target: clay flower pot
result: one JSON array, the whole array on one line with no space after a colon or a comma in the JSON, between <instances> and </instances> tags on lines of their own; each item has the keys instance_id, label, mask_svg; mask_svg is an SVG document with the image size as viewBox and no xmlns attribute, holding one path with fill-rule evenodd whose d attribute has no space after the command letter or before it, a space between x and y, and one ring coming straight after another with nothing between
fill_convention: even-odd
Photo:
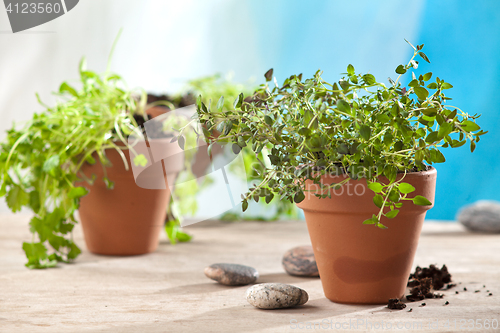
<instances>
[{"instance_id":1,"label":"clay flower pot","mask_svg":"<svg viewBox=\"0 0 500 333\"><path fill-rule=\"evenodd\" d=\"M297 205L304 212L325 296L332 301L340 303L373 304L386 304L390 298L401 298L404 294L426 212L431 206L418 206L406 200L395 219L383 218L382 222L389 229L381 229L373 225L365 225L361 223L379 211L373 202L374 193L368 189L365 179L350 181L337 190L332 190L332 198L318 198L312 194L320 188L308 179L306 189L313 192L306 192L306 199ZM427 171L408 173L403 181L413 185L416 190L409 196L422 195L434 203L436 176L436 169L431 168ZM339 176L323 176L322 180L324 184L337 183L346 178L343 174ZM388 180L382 177L378 180L387 184Z\"/></svg>"},{"instance_id":2,"label":"clay flower pot","mask_svg":"<svg viewBox=\"0 0 500 333\"><path fill-rule=\"evenodd\" d=\"M164 160L158 160L157 164L149 162L147 166L133 171L128 150L123 150L129 164L129 170L126 170L122 159L117 151L113 149L106 150L106 156L113 165L106 168L107 178L114 182L114 189L108 189L103 180L104 175L102 166L99 161L93 165L87 164L82 166L81 171L88 177L95 173L96 179L92 186L85 182L80 182L78 186L84 186L91 191L80 200L79 213L87 247L91 253L107 255L136 255L148 253L155 251L158 245L160 232L163 228L170 199L170 192L167 179L175 180L177 174L183 167L183 153L177 143L170 143L170 139L151 139L152 150L161 148L174 157ZM143 150L147 149L145 143Z\"/></svg>"}]
</instances>

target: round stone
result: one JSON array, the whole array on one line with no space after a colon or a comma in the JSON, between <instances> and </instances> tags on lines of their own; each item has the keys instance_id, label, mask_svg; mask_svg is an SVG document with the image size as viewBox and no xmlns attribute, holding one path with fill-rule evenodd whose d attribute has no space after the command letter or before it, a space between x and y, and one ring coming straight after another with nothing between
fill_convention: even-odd
<instances>
[{"instance_id":1,"label":"round stone","mask_svg":"<svg viewBox=\"0 0 500 333\"><path fill-rule=\"evenodd\" d=\"M222 263L217 263L205 268L204 272L207 277L216 281L224 285L234 286L241 285L245 285L250 284L255 282L259 276L259 274L256 269L248 266L236 264Z\"/></svg>"},{"instance_id":2,"label":"round stone","mask_svg":"<svg viewBox=\"0 0 500 333\"><path fill-rule=\"evenodd\" d=\"M287 251L284 255L282 260L282 264L286 272L291 275L295 276L318 277L319 274L312 246L300 246L291 249Z\"/></svg>"},{"instance_id":3,"label":"round stone","mask_svg":"<svg viewBox=\"0 0 500 333\"><path fill-rule=\"evenodd\" d=\"M297 287L290 285L278 283L264 283L262 284L254 285L247 290L246 294L246 298L249 303L254 306L261 309L274 309L287 308L305 304L308 300L308 296L307 292Z\"/></svg>"},{"instance_id":4,"label":"round stone","mask_svg":"<svg viewBox=\"0 0 500 333\"><path fill-rule=\"evenodd\" d=\"M492 201L479 201L471 205L465 207L460 210L457 216L457 220L469 230L471 231L489 233L500 233L500 202Z\"/></svg>"}]
</instances>

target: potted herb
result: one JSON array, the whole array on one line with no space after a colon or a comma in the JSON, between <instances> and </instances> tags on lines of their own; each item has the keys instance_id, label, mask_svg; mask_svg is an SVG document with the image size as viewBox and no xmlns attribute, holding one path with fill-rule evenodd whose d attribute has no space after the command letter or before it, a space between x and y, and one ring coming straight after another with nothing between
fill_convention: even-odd
<instances>
[{"instance_id":1,"label":"potted herb","mask_svg":"<svg viewBox=\"0 0 500 333\"><path fill-rule=\"evenodd\" d=\"M192 236L182 231L181 225L181 221L184 215L196 213L197 207L195 197L201 187L195 182L189 182L189 186L175 187L171 194L165 222L165 231L172 245L178 242L187 242L191 240ZM161 128L167 125L173 128L182 128L189 123L184 117L177 117L173 116L166 120L164 115L170 111L194 105L195 100L191 93L187 92L182 94L170 95L166 94L158 95L151 93L147 93L147 104L144 117L136 117L139 126L143 126L143 124L150 120L158 117L162 118L162 124L155 127ZM181 182L193 179L192 166L192 161L197 151L197 136L195 131L184 131L184 142L189 148L184 151L185 157L184 162L183 171L175 174L172 178ZM162 130L160 134L164 134Z\"/></svg>"},{"instance_id":2,"label":"potted herb","mask_svg":"<svg viewBox=\"0 0 500 333\"><path fill-rule=\"evenodd\" d=\"M78 208L89 251L102 254L127 255L151 252L156 248L167 210L170 193L169 188L149 190L137 186L130 164L145 166L149 161L142 152L147 148L144 142L142 148L128 140L129 135L138 131L138 121L144 118L146 106L146 92L128 90L120 77L107 71L103 75L87 70L84 59L80 65L81 90L77 90L65 82L61 84L58 95L62 98L53 108L42 103L46 110L33 116L23 129L9 129L6 142L2 143L0 155L1 181L0 196L6 196L7 204L14 213L26 206L35 213L29 225L34 239L23 244L30 268L42 268L53 267L59 262L68 262L77 257L80 251L70 235L76 222L75 213ZM178 143L171 143L172 138L149 138L148 145L154 141L182 156L182 151ZM176 174L183 168L182 160L165 166L167 173ZM143 133L136 133L138 139Z\"/></svg>"},{"instance_id":3,"label":"potted herb","mask_svg":"<svg viewBox=\"0 0 500 333\"><path fill-rule=\"evenodd\" d=\"M232 109L232 101L242 92L249 95L254 91L255 85L250 82L244 84L233 82L231 72L225 76L218 74L197 78L189 81L179 93L173 94L158 94L148 93L147 98L148 109L146 109L147 119L158 117L172 110L196 104L195 96L202 95L204 103L208 104L212 100L218 100L221 95L225 97L222 109L223 111ZM186 216L195 214L198 210L196 196L203 188L210 185L213 180L207 172L209 172L210 160L207 155L206 149L198 149L195 156L188 156L192 151L186 150L186 166L177 182L182 182L186 180L203 179L201 183L194 181L184 182L182 186L176 186L173 191L165 227L168 236L171 242L190 240L190 236L182 232L180 228L181 220ZM225 221L246 220L275 220L281 217L294 219L298 218L298 211L295 204L275 198L268 205L263 201L254 205L260 205L258 213L251 214L253 210L251 206L244 215L235 210L231 210L223 214L220 219ZM264 151L257 155L247 146L242 152L245 169L241 170L241 164L232 164L227 170L235 176L242 176L242 181L259 181L260 175L255 173L252 166L258 162L257 158L266 161ZM217 147L211 150L212 158L222 153L222 149ZM193 140L194 132L185 133L186 141ZM179 124L174 128L181 128L186 124ZM261 208L267 208L266 212Z\"/></svg>"},{"instance_id":4,"label":"potted herb","mask_svg":"<svg viewBox=\"0 0 500 333\"><path fill-rule=\"evenodd\" d=\"M235 100L233 111L214 110L198 99L198 117L211 131L216 130L222 133L218 138L211 137L211 144L231 144L235 153L248 146L257 154L267 149L271 168L261 162L256 171L261 175L262 181L256 184L243 196L242 209L247 209L250 200L270 202L274 197L296 203L304 212L325 294L332 301L344 303L387 303L388 299L401 297L404 293L426 211L433 206L435 189L436 171L430 164L446 162L440 148L457 148L469 142L473 152L483 132L475 121L478 115L471 115L447 104L450 99L444 93L453 86L429 72L417 76L412 70L418 67L417 56L429 61L419 44L408 64L397 66L395 80L389 79L389 85L378 82L372 74L357 74L350 64L342 79L332 84L323 80L319 71L311 78L303 80L301 75L293 75L285 80L282 86L271 87L268 82L272 80L272 69L265 74L267 83L260 86L248 102L242 94ZM402 77L411 74L407 87L401 83Z\"/></svg>"},{"instance_id":5,"label":"potted herb","mask_svg":"<svg viewBox=\"0 0 500 333\"><path fill-rule=\"evenodd\" d=\"M251 95L256 85L251 82L245 84L233 82L230 72L225 78L218 74L200 78L189 81L185 90L187 93L171 100L176 101L183 102L187 100L195 102L194 96L202 96L201 101L206 104L216 101L222 96L225 96L219 109L221 113L233 109L233 101L241 92L245 95ZM286 201L275 198L267 204L263 201L254 204L257 209L253 210L251 206L245 214L239 214L237 210L231 210L223 214L220 219L225 221L246 220L274 220L281 218L298 219L298 211L294 204ZM243 159L245 170L239 170L240 164L234 164L227 170L235 176L243 176L241 181L261 181L260 174L256 173L253 166L259 163L259 159L266 163L270 162L266 159L265 153L265 149L257 155L248 147L244 147L241 152ZM209 159L198 158L193 168L193 172L198 173L198 176L204 175L208 166ZM218 146L213 146L211 150L212 158L223 151ZM206 156L206 151L199 149L197 157L201 157ZM269 210L265 211L262 209L265 204ZM219 136L219 132L216 131L215 136Z\"/></svg>"}]
</instances>

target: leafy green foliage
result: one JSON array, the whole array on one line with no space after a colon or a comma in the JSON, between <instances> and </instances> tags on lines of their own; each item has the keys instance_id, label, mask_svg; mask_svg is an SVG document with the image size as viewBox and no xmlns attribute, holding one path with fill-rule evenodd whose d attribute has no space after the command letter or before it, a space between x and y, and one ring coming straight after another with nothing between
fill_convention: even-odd
<instances>
[{"instance_id":1,"label":"leafy green foliage","mask_svg":"<svg viewBox=\"0 0 500 333\"><path fill-rule=\"evenodd\" d=\"M412 200L414 204L424 206L428 205L432 205L432 203L426 198L422 196L418 195L412 199Z\"/></svg>"},{"instance_id":2,"label":"leafy green foliage","mask_svg":"<svg viewBox=\"0 0 500 333\"><path fill-rule=\"evenodd\" d=\"M80 180L79 170L84 163L98 163L93 156L98 156L99 163L103 165L104 175L109 164L105 155L105 149L115 149L120 151L128 148L126 139L137 125L133 117L134 113L142 114L145 102L145 92L139 91L140 101L134 96L134 92L127 89L119 76L107 72L103 75L87 70L85 60L81 60L79 71L82 88L78 89L65 82L61 84L58 95L60 99L54 107L48 107L45 111L34 115L32 120L22 129L13 128L8 131L6 141L1 144L0 157L1 196L5 195L8 206L13 212L17 212L24 206L29 208L35 213L29 225L33 236L32 242L22 244L28 260L26 266L30 268L44 268L53 267L59 262L68 262L76 258L81 251L70 236L76 222L74 214L79 205L79 199L89 192L84 187L74 185ZM112 187L112 181L106 178L108 186ZM93 179L84 179L91 183ZM142 158L138 163L145 163ZM126 159L123 163L128 167Z\"/></svg>"},{"instance_id":3,"label":"leafy green foliage","mask_svg":"<svg viewBox=\"0 0 500 333\"><path fill-rule=\"evenodd\" d=\"M189 242L192 238L192 236L188 234L183 232L180 227L180 222L178 219L172 218L167 221L165 225L165 229L167 236L172 244L176 244L178 242Z\"/></svg>"},{"instance_id":4,"label":"leafy green foliage","mask_svg":"<svg viewBox=\"0 0 500 333\"><path fill-rule=\"evenodd\" d=\"M176 200L171 200L167 217L165 228L167 235L170 240L171 244L176 244L177 241L189 241L192 237L182 232L180 225L182 220L185 215L192 215L197 211L197 207L196 195L205 184L198 184L197 180L191 169L191 164L197 151L198 141L198 136L196 130L192 126L196 123L181 116L169 116L163 123L163 129L169 131L178 129L178 133L173 140L177 140L178 144L184 151L184 169L177 175L176 183L171 196Z\"/></svg>"},{"instance_id":5,"label":"leafy green foliage","mask_svg":"<svg viewBox=\"0 0 500 333\"><path fill-rule=\"evenodd\" d=\"M380 212L362 223L386 228L381 222L381 217L394 218L405 200L418 205L432 205L429 200L421 196L409 197L415 190L411 185L404 182L405 173L428 168L426 164L441 163L446 160L439 149L448 147L457 148L470 141L472 152L484 133L475 121L480 116L467 114L458 108L447 105L449 99L443 92L453 86L436 76L435 82L429 83L432 73L417 76L413 70L418 68L417 56L430 62L422 51L423 45L414 46L409 43L415 51L408 64L397 66L396 73L400 75L394 80L389 77L389 85L379 82L370 74L356 74L354 66L349 65L344 77L337 82L329 83L322 79L320 70L311 78L303 80L301 75L293 75L286 79L282 86L270 86L269 70L266 74L266 82L240 104L241 96L235 97L234 108L215 112L203 102L198 103L198 117L212 132L223 124L230 127L217 138L211 137L212 142L250 147L255 155L264 152L270 163L258 170L262 180L243 195L243 210L247 209L249 200L255 200L272 195L282 201L297 202L304 201L305 181L309 179L320 186L320 191L313 194L322 198L331 197L331 191L353 179L366 178L370 189L375 192L374 203ZM347 175L342 183L327 185L320 183L321 175L340 173ZM401 76L411 73L412 78L407 87L400 84ZM385 183L379 180L382 175L388 179Z\"/></svg>"},{"instance_id":6,"label":"leafy green foliage","mask_svg":"<svg viewBox=\"0 0 500 333\"><path fill-rule=\"evenodd\" d=\"M240 93L249 93L253 92L248 88L253 84L249 83L237 83L232 81L231 75L223 77L219 74L203 77L189 81L185 89L184 93L194 94L195 96L202 95L202 101L205 105L214 105L218 111L233 109L233 102Z\"/></svg>"},{"instance_id":7,"label":"leafy green foliage","mask_svg":"<svg viewBox=\"0 0 500 333\"><path fill-rule=\"evenodd\" d=\"M244 97L252 94L254 86L251 82L245 83L236 83L232 81L230 76L224 78L219 75L214 75L190 81L185 89L193 94L202 96L200 102L204 105L215 105L215 112L224 113L235 108L233 107L238 104L245 105ZM264 206L269 204L268 214L264 216L263 214L256 215L251 208L243 214L233 211L228 212L221 217L222 220L274 220L281 218L298 219L298 211L294 204L288 201L268 195L265 200L253 203L255 205ZM236 144L231 147L234 151L240 149L243 157L245 170L238 169L239 164L232 164L229 171L235 175L245 175L245 180L249 180L253 182L263 180L262 175L259 171L259 167L267 163L263 150L257 154L240 139ZM178 196L176 202L187 209L196 205L193 199L198 190L193 188L191 193L187 193L185 189L183 194ZM232 122L230 129L227 122L220 122L217 127L219 132L227 133L233 127ZM267 82L272 80L273 71L271 69L265 73L264 77ZM264 120L270 127L274 121L270 116L264 118ZM259 211L264 211L263 207L259 207ZM206 133L207 137L211 133ZM177 188L173 191L178 192ZM183 212L182 208L179 211Z\"/></svg>"},{"instance_id":8,"label":"leafy green foliage","mask_svg":"<svg viewBox=\"0 0 500 333\"><path fill-rule=\"evenodd\" d=\"M133 160L134 164L138 166L144 167L146 166L148 162L146 157L142 154L139 154L135 156Z\"/></svg>"}]
</instances>

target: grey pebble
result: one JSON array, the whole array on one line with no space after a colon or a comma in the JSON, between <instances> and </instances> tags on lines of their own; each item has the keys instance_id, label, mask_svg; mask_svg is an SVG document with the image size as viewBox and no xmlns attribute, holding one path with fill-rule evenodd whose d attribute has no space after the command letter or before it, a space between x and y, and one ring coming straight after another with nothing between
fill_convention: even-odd
<instances>
[{"instance_id":1,"label":"grey pebble","mask_svg":"<svg viewBox=\"0 0 500 333\"><path fill-rule=\"evenodd\" d=\"M282 259L282 263L283 267L288 274L296 276L319 277L318 267L317 266L313 251L312 246L298 246L287 251L284 255Z\"/></svg>"},{"instance_id":2,"label":"grey pebble","mask_svg":"<svg viewBox=\"0 0 500 333\"><path fill-rule=\"evenodd\" d=\"M255 285L249 288L246 293L246 298L249 303L254 306L261 309L274 309L287 308L305 304L308 300L308 295L306 291L294 286L280 283L264 283Z\"/></svg>"},{"instance_id":3,"label":"grey pebble","mask_svg":"<svg viewBox=\"0 0 500 333\"><path fill-rule=\"evenodd\" d=\"M217 263L205 268L204 272L207 277L220 283L224 285L232 286L243 285L247 285L253 283L258 279L259 275L256 269L248 266L236 264L222 263Z\"/></svg>"},{"instance_id":4,"label":"grey pebble","mask_svg":"<svg viewBox=\"0 0 500 333\"><path fill-rule=\"evenodd\" d=\"M457 216L457 220L469 230L477 232L494 233L500 233L500 202L483 200L485 201L479 201L471 205L465 207L460 210Z\"/></svg>"}]
</instances>

